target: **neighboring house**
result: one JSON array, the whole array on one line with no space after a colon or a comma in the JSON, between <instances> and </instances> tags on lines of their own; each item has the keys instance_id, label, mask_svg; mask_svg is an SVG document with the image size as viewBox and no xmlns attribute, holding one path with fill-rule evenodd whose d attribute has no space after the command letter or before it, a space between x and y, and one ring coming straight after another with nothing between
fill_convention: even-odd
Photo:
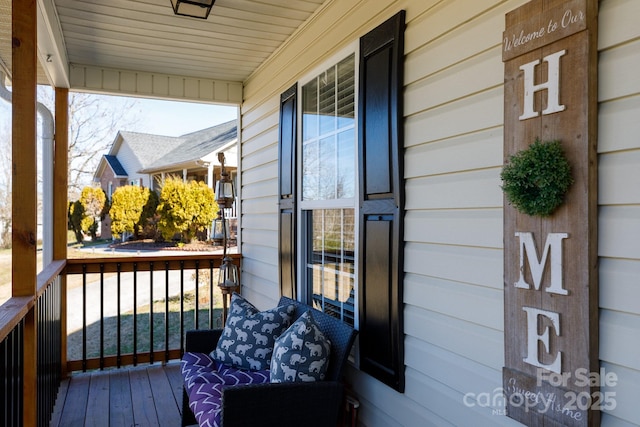
<instances>
[{"instance_id":1,"label":"neighboring house","mask_svg":"<svg viewBox=\"0 0 640 427\"><path fill-rule=\"evenodd\" d=\"M235 179L237 164L237 130L236 121L230 121L225 123L177 137L171 137L142 133L119 131L109 152L101 160L94 175L94 182L98 183L110 200L113 193L118 187L125 185L137 185L147 187L159 192L162 181L168 175L181 177L185 180L203 181L213 189L216 181L220 176L220 164L217 157L218 153L224 152L226 160L225 166L229 172L231 178ZM111 238L110 221L108 217L101 223L101 237L107 239Z\"/></svg>"}]
</instances>

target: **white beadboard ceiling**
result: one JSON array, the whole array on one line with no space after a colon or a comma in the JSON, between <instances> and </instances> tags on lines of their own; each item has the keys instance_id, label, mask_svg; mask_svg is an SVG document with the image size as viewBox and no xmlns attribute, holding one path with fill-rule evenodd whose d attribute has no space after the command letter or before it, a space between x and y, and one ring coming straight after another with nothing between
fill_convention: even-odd
<instances>
[{"instance_id":1,"label":"white beadboard ceiling","mask_svg":"<svg viewBox=\"0 0 640 427\"><path fill-rule=\"evenodd\" d=\"M69 72L74 66L130 72L155 73L172 76L242 83L321 7L325 0L216 0L209 17L205 20L174 15L170 0L37 0L39 14L38 29L39 33L40 83L61 86L69 85ZM11 0L0 0L0 58L6 71L11 69Z\"/></svg>"}]
</instances>

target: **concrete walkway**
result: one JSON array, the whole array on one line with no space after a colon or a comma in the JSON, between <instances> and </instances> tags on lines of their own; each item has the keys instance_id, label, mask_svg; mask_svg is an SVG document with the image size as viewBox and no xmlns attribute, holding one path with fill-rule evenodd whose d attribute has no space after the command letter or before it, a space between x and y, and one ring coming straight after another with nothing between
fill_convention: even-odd
<instances>
[{"instance_id":1,"label":"concrete walkway","mask_svg":"<svg viewBox=\"0 0 640 427\"><path fill-rule=\"evenodd\" d=\"M194 270L186 270L182 272L177 270L169 272L169 287L167 296L166 279L165 270L153 271L153 285L152 294L150 294L150 272L137 272L137 290L136 294L138 307L148 304L152 300L162 300L166 298L180 295L182 280L185 292L193 290L195 286ZM116 316L118 309L118 295L117 274L105 274L101 305L101 293L99 275L93 274L87 277L91 282L87 283L86 302L87 307L86 320L87 325L99 321L101 316L106 317ZM67 290L68 312L67 322L69 334L82 329L83 317L83 291L82 286ZM105 245L82 249L82 250L100 256L100 252L106 255L137 256L169 256L184 255L186 252L169 250L149 251L114 249ZM122 273L120 281L120 313L132 312L134 305L134 292L133 273ZM222 254L222 250L209 252L199 252L203 254Z\"/></svg>"}]
</instances>

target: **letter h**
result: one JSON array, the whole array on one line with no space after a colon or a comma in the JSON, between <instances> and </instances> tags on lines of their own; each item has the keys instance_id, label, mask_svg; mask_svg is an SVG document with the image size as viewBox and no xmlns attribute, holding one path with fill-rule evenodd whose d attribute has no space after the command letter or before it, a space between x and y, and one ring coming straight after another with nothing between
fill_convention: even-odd
<instances>
[{"instance_id":1,"label":"letter h","mask_svg":"<svg viewBox=\"0 0 640 427\"><path fill-rule=\"evenodd\" d=\"M565 106L559 104L560 66L560 57L566 53L566 49L552 54L545 57L542 60L548 63L548 78L546 83L535 85L534 80L534 72L536 65L540 64L539 60L534 61L521 66L520 69L524 71L524 113L518 118L522 120L536 117L540 114L534 110L534 93L543 89L547 89L547 108L542 111L543 115L559 112L565 110Z\"/></svg>"}]
</instances>

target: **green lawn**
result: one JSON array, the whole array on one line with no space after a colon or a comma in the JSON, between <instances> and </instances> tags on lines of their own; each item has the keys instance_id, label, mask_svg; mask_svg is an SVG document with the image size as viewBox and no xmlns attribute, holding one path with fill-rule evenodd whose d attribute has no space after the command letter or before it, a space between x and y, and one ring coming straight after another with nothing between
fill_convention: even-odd
<instances>
[{"instance_id":1,"label":"green lawn","mask_svg":"<svg viewBox=\"0 0 640 427\"><path fill-rule=\"evenodd\" d=\"M149 305L138 308L136 315L137 346L136 353L149 352L150 332L150 324ZM154 350L165 350L165 300L158 300L153 303L153 318ZM176 296L169 299L169 349L178 349L180 345L180 298ZM133 312L128 312L121 315L120 322L120 330L121 354L133 354L134 319ZM117 317L107 317L104 322L104 356L117 355ZM100 321L87 326L87 358L95 358L100 356ZM69 335L67 339L69 360L82 360L82 329ZM194 329L194 292L187 292L184 299L184 331ZM215 298L216 303L213 311L213 328L221 327L222 308L220 298ZM200 308L198 322L200 330L209 328L209 310ZM208 290L201 289L201 293L208 294ZM202 301L200 306L205 306L206 301Z\"/></svg>"}]
</instances>

